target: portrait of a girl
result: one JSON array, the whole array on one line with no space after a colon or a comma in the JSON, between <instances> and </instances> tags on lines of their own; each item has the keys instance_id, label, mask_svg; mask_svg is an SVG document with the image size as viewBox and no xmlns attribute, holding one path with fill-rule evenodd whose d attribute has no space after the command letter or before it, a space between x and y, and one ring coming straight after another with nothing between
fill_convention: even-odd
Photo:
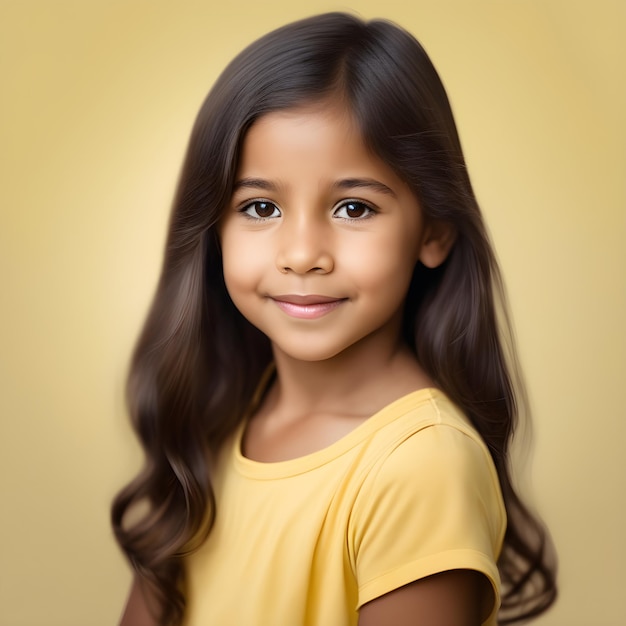
<instances>
[{"instance_id":1,"label":"portrait of a girl","mask_svg":"<svg viewBox=\"0 0 626 626\"><path fill-rule=\"evenodd\" d=\"M254 41L227 66L203 103L192 131L171 214L164 261L154 300L133 356L128 385L130 416L146 457L142 472L117 495L111 512L116 538L134 570L134 580L122 625L363 626L474 626L513 623L543 613L556 599L555 561L548 532L521 499L512 483L510 446L525 394L510 336L499 269L472 186L446 92L425 50L408 31L384 19L364 21L347 14L328 13L290 23Z\"/></svg>"}]
</instances>

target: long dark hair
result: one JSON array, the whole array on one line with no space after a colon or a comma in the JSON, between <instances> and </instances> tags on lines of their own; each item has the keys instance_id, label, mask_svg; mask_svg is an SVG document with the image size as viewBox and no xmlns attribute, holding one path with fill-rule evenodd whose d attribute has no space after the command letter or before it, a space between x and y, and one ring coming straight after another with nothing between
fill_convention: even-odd
<instances>
[{"instance_id":1,"label":"long dark hair","mask_svg":"<svg viewBox=\"0 0 626 626\"><path fill-rule=\"evenodd\" d=\"M219 78L201 108L191 136L174 203L162 272L152 307L132 359L128 385L129 411L146 456L145 468L115 499L111 513L116 537L135 570L138 581L159 604L161 624L180 624L185 609L183 558L207 537L216 512L211 482L212 458L243 417L261 375L272 359L268 340L238 313L225 290L216 226L231 196L240 148L247 129L263 114L339 95L353 114L367 144L409 184L419 200L426 218L451 224L457 239L445 264L434 270L417 265L407 298L403 334L424 369L450 398L465 411L487 444L497 468L508 514L508 524L499 566L503 583L502 624L539 614L550 606L556 597L554 556L547 532L516 495L509 473L509 445L519 413L520 388L514 384L515 358L505 350L508 329L501 280L467 171L448 99L436 71L419 43L403 29L381 19L365 23L350 15L330 13L295 22L265 35L237 56Z\"/></svg>"}]
</instances>

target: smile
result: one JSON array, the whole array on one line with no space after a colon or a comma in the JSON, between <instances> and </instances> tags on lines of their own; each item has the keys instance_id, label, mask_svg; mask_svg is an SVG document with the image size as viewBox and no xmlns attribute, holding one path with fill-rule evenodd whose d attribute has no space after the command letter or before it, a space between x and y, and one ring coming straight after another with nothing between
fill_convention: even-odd
<instances>
[{"instance_id":1,"label":"smile","mask_svg":"<svg viewBox=\"0 0 626 626\"><path fill-rule=\"evenodd\" d=\"M316 319L325 315L335 309L347 300L316 295L301 296L297 295L280 295L271 298L281 310L289 316L301 319Z\"/></svg>"}]
</instances>

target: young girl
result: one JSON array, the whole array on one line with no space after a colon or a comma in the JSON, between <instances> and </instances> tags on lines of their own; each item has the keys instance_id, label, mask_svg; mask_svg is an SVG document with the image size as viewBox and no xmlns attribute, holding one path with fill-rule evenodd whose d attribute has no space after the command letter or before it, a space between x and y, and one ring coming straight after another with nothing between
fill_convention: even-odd
<instances>
[{"instance_id":1,"label":"young girl","mask_svg":"<svg viewBox=\"0 0 626 626\"><path fill-rule=\"evenodd\" d=\"M426 54L412 36L386 21L364 22L345 14L328 14L296 22L266 35L241 53L222 74L203 105L193 131L174 204L163 270L154 303L134 355L129 381L129 407L146 455L145 468L113 503L113 524L118 540L135 570L135 583L121 624L306 626L381 625L472 626L516 621L543 612L555 599L555 579L548 536L515 494L509 475L509 444L518 412L511 371L498 326L499 274L470 183L446 93Z\"/></svg>"}]
</instances>

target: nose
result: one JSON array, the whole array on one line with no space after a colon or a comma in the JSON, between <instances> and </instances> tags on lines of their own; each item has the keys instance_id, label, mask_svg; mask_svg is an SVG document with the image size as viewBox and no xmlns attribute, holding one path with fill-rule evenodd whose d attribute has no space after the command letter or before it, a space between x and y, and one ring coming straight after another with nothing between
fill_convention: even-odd
<instances>
[{"instance_id":1,"label":"nose","mask_svg":"<svg viewBox=\"0 0 626 626\"><path fill-rule=\"evenodd\" d=\"M276 266L281 273L288 273L305 274L311 272L325 274L331 272L334 267L334 260L331 251L331 235L320 221L300 216L290 219L285 219L280 229L278 249L276 256Z\"/></svg>"}]
</instances>

